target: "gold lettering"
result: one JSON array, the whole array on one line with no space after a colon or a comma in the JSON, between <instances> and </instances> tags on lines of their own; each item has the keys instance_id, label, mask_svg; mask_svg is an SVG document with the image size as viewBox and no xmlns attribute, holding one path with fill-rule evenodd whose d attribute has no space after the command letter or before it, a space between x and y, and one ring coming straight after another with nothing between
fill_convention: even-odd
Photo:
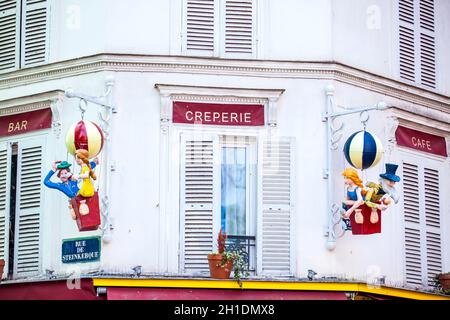
<instances>
[{"instance_id":1,"label":"gold lettering","mask_svg":"<svg viewBox=\"0 0 450 320\"><path fill-rule=\"evenodd\" d=\"M14 131L14 123L9 123L8 128L8 133Z\"/></svg>"},{"instance_id":2,"label":"gold lettering","mask_svg":"<svg viewBox=\"0 0 450 320\"><path fill-rule=\"evenodd\" d=\"M19 130L26 130L27 128L27 121L25 120L23 121L22 122L21 129Z\"/></svg>"},{"instance_id":3,"label":"gold lettering","mask_svg":"<svg viewBox=\"0 0 450 320\"><path fill-rule=\"evenodd\" d=\"M431 147L431 142L427 140L426 143L427 149L431 151L432 150Z\"/></svg>"}]
</instances>

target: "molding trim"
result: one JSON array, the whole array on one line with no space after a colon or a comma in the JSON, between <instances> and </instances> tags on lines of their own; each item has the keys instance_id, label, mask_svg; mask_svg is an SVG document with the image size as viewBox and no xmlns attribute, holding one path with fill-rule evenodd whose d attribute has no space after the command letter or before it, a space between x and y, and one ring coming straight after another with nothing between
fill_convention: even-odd
<instances>
[{"instance_id":1,"label":"molding trim","mask_svg":"<svg viewBox=\"0 0 450 320\"><path fill-rule=\"evenodd\" d=\"M100 54L19 70L12 72L0 74L0 89L4 89L39 82L104 71L182 73L261 77L270 78L288 78L333 80L363 88L411 103L447 112L450 107L450 97L445 95L371 73L342 64L334 62L303 62L244 60L171 56L128 55L123 54Z\"/></svg>"},{"instance_id":2,"label":"molding trim","mask_svg":"<svg viewBox=\"0 0 450 320\"><path fill-rule=\"evenodd\" d=\"M160 92L161 98L161 120L163 132L166 132L167 126L171 121L172 109L172 101L178 101L214 102L221 103L241 103L245 104L256 103L263 104L267 110L266 115L266 124L270 127L276 127L277 121L276 103L281 95L286 90L282 89L265 89L243 88L217 87L191 86L171 84L155 84L155 88Z\"/></svg>"}]
</instances>

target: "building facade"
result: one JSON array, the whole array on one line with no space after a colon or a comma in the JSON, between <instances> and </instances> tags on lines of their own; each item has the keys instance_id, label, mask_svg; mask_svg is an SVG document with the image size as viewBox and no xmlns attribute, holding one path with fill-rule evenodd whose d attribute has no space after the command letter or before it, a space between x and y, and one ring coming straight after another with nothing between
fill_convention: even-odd
<instances>
[{"instance_id":1,"label":"building facade","mask_svg":"<svg viewBox=\"0 0 450 320\"><path fill-rule=\"evenodd\" d=\"M250 275L245 282L246 286L273 281L290 286L308 282L308 269L316 273L313 279L328 283L384 283L385 287L417 291L431 290L435 275L450 269L450 207L446 195L450 190L449 159L447 153L450 130L450 91L449 26L450 3L445 0L310 1L302 0L235 0L105 1L6 0L0 6L0 184L0 255L5 261L2 286L12 286L16 283L79 277L93 278L96 287L123 286L130 276L151 281L198 281L197 288L210 287L207 254L216 250L215 239L222 228L246 250ZM381 234L353 235L330 222L330 203L340 204L346 193L341 173L348 165L342 151L345 141L353 132L366 129L379 137L385 149L381 162L361 174L365 181L377 181L387 162L398 164L400 201L383 213ZM101 200L102 226L98 230L80 232L70 214L65 196L42 185L53 160L68 160L76 173L79 169L65 147L65 135L71 126L83 118L100 124L105 132L105 149L99 156L96 184ZM64 93L69 88L89 96L102 96L106 83L112 91L101 102L115 107L101 119L102 106ZM326 112L330 104L336 112L374 106L382 102L388 107L359 114L353 113L334 119L332 128L327 129ZM76 256L77 241L92 240L97 245L90 255ZM344 127L332 134L332 144L326 130L338 129L342 122ZM330 231L336 237L334 246L330 246ZM75 245L73 253L63 243ZM184 287L173 282L166 286Z\"/></svg>"}]
</instances>

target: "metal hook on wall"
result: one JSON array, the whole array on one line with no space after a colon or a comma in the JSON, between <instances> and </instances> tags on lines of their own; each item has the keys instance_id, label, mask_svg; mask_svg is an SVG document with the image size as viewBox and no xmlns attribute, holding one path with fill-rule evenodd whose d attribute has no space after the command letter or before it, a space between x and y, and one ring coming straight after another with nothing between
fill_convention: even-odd
<instances>
[{"instance_id":1,"label":"metal hook on wall","mask_svg":"<svg viewBox=\"0 0 450 320\"><path fill-rule=\"evenodd\" d=\"M360 114L360 120L363 125L364 131L366 130L367 124L367 123L370 118L369 112L367 110L363 110Z\"/></svg>"},{"instance_id":2,"label":"metal hook on wall","mask_svg":"<svg viewBox=\"0 0 450 320\"><path fill-rule=\"evenodd\" d=\"M78 108L80 109L81 115L81 119L84 120L84 115L88 107L88 104L86 100L82 98L80 98L79 101Z\"/></svg>"}]
</instances>

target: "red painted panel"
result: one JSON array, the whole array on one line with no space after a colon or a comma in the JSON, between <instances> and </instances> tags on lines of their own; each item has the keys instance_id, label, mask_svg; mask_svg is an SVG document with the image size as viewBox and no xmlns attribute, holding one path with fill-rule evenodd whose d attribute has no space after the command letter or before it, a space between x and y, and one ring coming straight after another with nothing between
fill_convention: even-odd
<instances>
[{"instance_id":1,"label":"red painted panel","mask_svg":"<svg viewBox=\"0 0 450 320\"><path fill-rule=\"evenodd\" d=\"M185 102L175 101L173 104L173 123L185 123L192 124L215 125L242 126L264 126L264 105L232 104L215 104L207 103Z\"/></svg>"},{"instance_id":2,"label":"red painted panel","mask_svg":"<svg viewBox=\"0 0 450 320\"><path fill-rule=\"evenodd\" d=\"M447 157L446 142L444 137L439 136L404 127L399 126L396 131L396 139L398 145L406 147L425 152Z\"/></svg>"},{"instance_id":3,"label":"red painted panel","mask_svg":"<svg viewBox=\"0 0 450 320\"><path fill-rule=\"evenodd\" d=\"M27 132L49 128L51 127L52 115L51 109L50 108L28 112L0 117L0 136L7 136L25 133Z\"/></svg>"},{"instance_id":4,"label":"red painted panel","mask_svg":"<svg viewBox=\"0 0 450 320\"><path fill-rule=\"evenodd\" d=\"M66 280L56 281L31 282L27 283L6 284L2 282L0 285L0 300L93 300L104 299L104 297L97 297L92 279L81 279L78 287L74 278L73 280L69 280L69 287ZM70 287L74 289L69 289Z\"/></svg>"},{"instance_id":5,"label":"red painted panel","mask_svg":"<svg viewBox=\"0 0 450 320\"><path fill-rule=\"evenodd\" d=\"M344 292L318 291L262 290L242 290L220 289L207 289L169 288L141 288L119 287L107 287L107 299L110 300L348 300Z\"/></svg>"}]
</instances>

